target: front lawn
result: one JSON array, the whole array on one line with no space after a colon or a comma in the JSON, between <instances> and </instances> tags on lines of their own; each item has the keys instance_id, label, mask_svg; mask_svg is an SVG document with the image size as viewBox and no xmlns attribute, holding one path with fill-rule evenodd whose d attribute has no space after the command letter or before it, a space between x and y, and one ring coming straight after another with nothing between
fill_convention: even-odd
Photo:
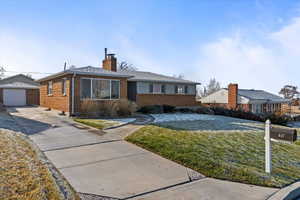
<instances>
[{"instance_id":1,"label":"front lawn","mask_svg":"<svg viewBox=\"0 0 300 200\"><path fill-rule=\"evenodd\" d=\"M293 144L272 143L273 153L273 169L271 177L264 172L264 135L263 131L259 131L248 130L233 132L235 131L219 131L215 132L211 131L190 131L178 130L151 125L142 128L126 138L126 140L158 154L164 157L179 163L195 170L207 176L222 179L258 185L274 187L281 187L294 182L300 179L300 146Z\"/></svg>"},{"instance_id":2,"label":"front lawn","mask_svg":"<svg viewBox=\"0 0 300 200\"><path fill-rule=\"evenodd\" d=\"M107 128L113 126L119 125L119 123L114 121L103 120L97 119L87 119L75 118L74 121L90 126L91 126L98 129L102 129Z\"/></svg>"},{"instance_id":3,"label":"front lawn","mask_svg":"<svg viewBox=\"0 0 300 200\"><path fill-rule=\"evenodd\" d=\"M13 131L0 130L0 199L16 199L29 200L64 199L64 196L60 192L59 187L46 165L41 160L37 153L26 139ZM73 190L73 199L79 199L79 197Z\"/></svg>"}]
</instances>

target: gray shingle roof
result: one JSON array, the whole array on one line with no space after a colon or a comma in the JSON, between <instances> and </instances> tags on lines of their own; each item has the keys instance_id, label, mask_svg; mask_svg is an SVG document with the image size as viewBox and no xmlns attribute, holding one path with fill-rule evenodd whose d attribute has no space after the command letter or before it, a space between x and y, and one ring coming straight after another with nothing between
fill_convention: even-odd
<instances>
[{"instance_id":1,"label":"gray shingle roof","mask_svg":"<svg viewBox=\"0 0 300 200\"><path fill-rule=\"evenodd\" d=\"M35 85L22 82L12 82L14 83L0 84L0 88L10 88L25 89L39 89L39 86Z\"/></svg>"},{"instance_id":2,"label":"gray shingle roof","mask_svg":"<svg viewBox=\"0 0 300 200\"><path fill-rule=\"evenodd\" d=\"M136 71L120 71L120 73L131 75L134 76L128 80L131 81L146 81L163 82L177 83L194 84L198 84L195 82L191 81L182 79L169 76L158 74L150 72Z\"/></svg>"},{"instance_id":3,"label":"gray shingle roof","mask_svg":"<svg viewBox=\"0 0 300 200\"><path fill-rule=\"evenodd\" d=\"M19 75L16 75L2 79L1 81L0 79L0 88L11 88L34 89L38 89L40 85L31 78L22 74L17 74Z\"/></svg>"},{"instance_id":4,"label":"gray shingle roof","mask_svg":"<svg viewBox=\"0 0 300 200\"><path fill-rule=\"evenodd\" d=\"M74 74L74 73L82 75L92 75L116 77L123 77L127 78L131 77L131 76L124 74L103 69L104 68L98 67L87 66L85 67L75 68L71 68L64 71L59 72L49 76L36 80L39 82L48 80L67 74Z\"/></svg>"},{"instance_id":5,"label":"gray shingle roof","mask_svg":"<svg viewBox=\"0 0 300 200\"><path fill-rule=\"evenodd\" d=\"M238 95L245 97L251 100L261 100L277 102L282 102L289 101L277 95L267 92L263 90L245 89L238 89Z\"/></svg>"},{"instance_id":6,"label":"gray shingle roof","mask_svg":"<svg viewBox=\"0 0 300 200\"><path fill-rule=\"evenodd\" d=\"M99 67L85 66L87 67L73 68L66 70L72 72L81 73L82 75L82 73L94 75L108 76L123 77L131 77L131 75L128 75L123 73L117 72L106 70L100 67Z\"/></svg>"},{"instance_id":7,"label":"gray shingle roof","mask_svg":"<svg viewBox=\"0 0 300 200\"><path fill-rule=\"evenodd\" d=\"M148 81L163 82L192 84L196 84L198 83L194 82L177 78L149 72L135 71L119 71L115 72L103 69L104 68L99 67L85 66L87 67L73 68L51 75L46 77L38 80L39 81L43 81L65 74L72 74L74 73L86 75L95 75L104 76L123 77L127 77L129 81Z\"/></svg>"}]
</instances>

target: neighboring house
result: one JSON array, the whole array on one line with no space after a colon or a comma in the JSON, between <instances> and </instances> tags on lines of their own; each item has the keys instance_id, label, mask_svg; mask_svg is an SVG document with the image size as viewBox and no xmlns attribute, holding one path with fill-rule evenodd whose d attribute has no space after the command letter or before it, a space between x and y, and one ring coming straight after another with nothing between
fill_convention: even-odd
<instances>
[{"instance_id":1,"label":"neighboring house","mask_svg":"<svg viewBox=\"0 0 300 200\"><path fill-rule=\"evenodd\" d=\"M194 106L198 104L196 100L196 86L198 83L181 79L149 72L135 71L117 71L117 60L114 54L107 54L105 50L105 57L102 67L92 67L90 66L78 68L71 68L61 72L46 77L38 80L41 86L40 89L40 102L41 106L72 113L73 114L80 112L81 105L84 100L92 100L97 102L114 101L121 99L128 99L137 103L139 106L163 104L177 106Z\"/></svg>"},{"instance_id":2,"label":"neighboring house","mask_svg":"<svg viewBox=\"0 0 300 200\"><path fill-rule=\"evenodd\" d=\"M229 84L228 89L224 88L214 93L202 98L200 100L203 105L210 106L217 106L224 107L230 109L241 109L245 111L249 111L255 113L281 112L283 105L287 104L289 101L281 97L262 90L244 89L238 89L238 84Z\"/></svg>"},{"instance_id":3,"label":"neighboring house","mask_svg":"<svg viewBox=\"0 0 300 200\"><path fill-rule=\"evenodd\" d=\"M18 74L18 75L13 76L0 80L0 103L1 103L6 106L16 106L35 105L39 105L39 84L36 82L31 78L22 74Z\"/></svg>"},{"instance_id":4,"label":"neighboring house","mask_svg":"<svg viewBox=\"0 0 300 200\"><path fill-rule=\"evenodd\" d=\"M290 104L285 104L283 107L283 112L288 114L295 115L299 115L300 113L300 99L298 98L296 99L291 99L289 103Z\"/></svg>"}]
</instances>

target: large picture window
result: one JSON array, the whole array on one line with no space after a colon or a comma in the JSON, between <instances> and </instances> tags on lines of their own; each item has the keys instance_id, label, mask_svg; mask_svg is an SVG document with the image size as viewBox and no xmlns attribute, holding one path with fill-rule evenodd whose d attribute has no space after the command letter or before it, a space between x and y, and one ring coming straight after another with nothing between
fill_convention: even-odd
<instances>
[{"instance_id":1,"label":"large picture window","mask_svg":"<svg viewBox=\"0 0 300 200\"><path fill-rule=\"evenodd\" d=\"M120 97L120 81L118 80L98 79L90 79L84 78L82 79L81 80L81 89L80 96L81 94L81 99L96 99L94 100L101 99L119 99Z\"/></svg>"},{"instance_id":2,"label":"large picture window","mask_svg":"<svg viewBox=\"0 0 300 200\"><path fill-rule=\"evenodd\" d=\"M110 99L110 80L94 80L96 79L92 80L92 98L95 99Z\"/></svg>"}]
</instances>

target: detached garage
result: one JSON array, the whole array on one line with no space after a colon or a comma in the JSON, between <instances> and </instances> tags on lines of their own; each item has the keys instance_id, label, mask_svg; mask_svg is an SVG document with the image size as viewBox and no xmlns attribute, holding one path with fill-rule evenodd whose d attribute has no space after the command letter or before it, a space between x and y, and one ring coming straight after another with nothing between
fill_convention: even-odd
<instances>
[{"instance_id":1,"label":"detached garage","mask_svg":"<svg viewBox=\"0 0 300 200\"><path fill-rule=\"evenodd\" d=\"M39 105L39 84L34 81L33 79L22 74L18 74L20 75L17 75L0 80L0 103L1 103L6 106L16 106L35 105Z\"/></svg>"}]
</instances>

